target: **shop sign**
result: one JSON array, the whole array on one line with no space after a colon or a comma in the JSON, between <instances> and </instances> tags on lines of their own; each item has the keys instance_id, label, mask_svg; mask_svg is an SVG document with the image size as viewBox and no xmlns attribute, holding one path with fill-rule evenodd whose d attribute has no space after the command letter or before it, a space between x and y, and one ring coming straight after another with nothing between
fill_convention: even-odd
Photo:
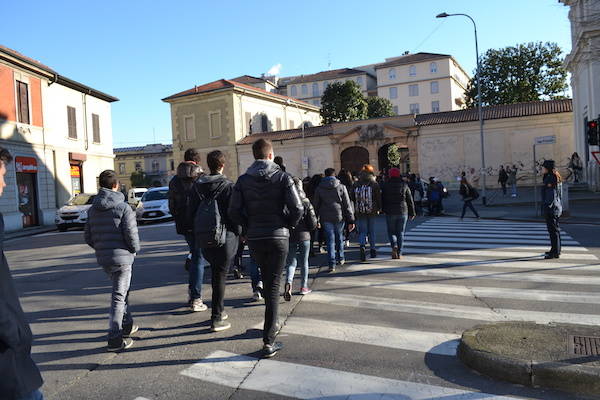
<instances>
[{"instance_id":1,"label":"shop sign","mask_svg":"<svg viewBox=\"0 0 600 400\"><path fill-rule=\"evenodd\" d=\"M37 173L38 171L37 164L37 160L32 157L21 157L17 156L15 159L16 172L23 173Z\"/></svg>"},{"instance_id":2,"label":"shop sign","mask_svg":"<svg viewBox=\"0 0 600 400\"><path fill-rule=\"evenodd\" d=\"M72 177L79 178L80 176L80 166L71 165L70 172L70 176Z\"/></svg>"}]
</instances>

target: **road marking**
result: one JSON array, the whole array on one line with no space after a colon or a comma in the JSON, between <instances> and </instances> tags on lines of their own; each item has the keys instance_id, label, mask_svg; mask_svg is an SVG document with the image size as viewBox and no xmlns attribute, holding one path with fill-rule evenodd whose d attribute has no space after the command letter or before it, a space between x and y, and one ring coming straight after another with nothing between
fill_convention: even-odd
<instances>
[{"instance_id":1,"label":"road marking","mask_svg":"<svg viewBox=\"0 0 600 400\"><path fill-rule=\"evenodd\" d=\"M448 270L442 266L432 267L425 265L421 266L391 267L383 266L375 264L353 264L343 269L346 272L377 271L374 273L386 273L401 274L404 276L416 275L420 276L471 279L484 279L514 281L520 281L565 284L600 285L600 276L584 275L571 276L566 274L562 275L556 274L530 273L525 273L518 271L508 271L470 270Z\"/></svg>"},{"instance_id":2,"label":"road marking","mask_svg":"<svg viewBox=\"0 0 600 400\"><path fill-rule=\"evenodd\" d=\"M441 317L465 319L483 321L505 321L509 320L528 321L545 324L550 323L567 323L596 326L600 323L600 316L592 314L558 313L497 308L491 309L479 307L412 301L404 299L397 299L355 295L336 293L314 292L303 298L303 302L312 302L357 308L389 311Z\"/></svg>"},{"instance_id":3,"label":"road marking","mask_svg":"<svg viewBox=\"0 0 600 400\"><path fill-rule=\"evenodd\" d=\"M374 287L385 289L426 293L436 293L460 296L465 297L479 297L541 301L550 301L567 303L600 304L600 292L581 292L541 290L514 288L504 288L473 286L459 286L447 284L413 283L415 282L393 282L382 280L369 280L361 279L360 281L347 278L333 278L325 281L325 284L339 286L362 287Z\"/></svg>"},{"instance_id":4,"label":"road marking","mask_svg":"<svg viewBox=\"0 0 600 400\"><path fill-rule=\"evenodd\" d=\"M185 376L237 389L258 391L292 398L307 399L337 399L356 400L360 399L401 400L411 399L415 400L448 399L475 400L488 399L507 400L516 398L418 383L391 379L299 364L270 360L260 360L250 357L222 351L215 351L206 358L180 373Z\"/></svg>"},{"instance_id":5,"label":"road marking","mask_svg":"<svg viewBox=\"0 0 600 400\"><path fill-rule=\"evenodd\" d=\"M488 238L513 239L515 241L519 241L524 239L542 240L549 241L548 233L540 234L536 234L504 233L498 233L498 230L494 233L469 231L463 230L455 230L451 231L445 230L442 231L438 230L433 230L413 229L406 232L405 236L418 236L427 237L443 235L445 237L455 237L464 238L468 237L479 238L483 237ZM561 239L568 240L573 240L569 235L561 235Z\"/></svg>"},{"instance_id":6,"label":"road marking","mask_svg":"<svg viewBox=\"0 0 600 400\"><path fill-rule=\"evenodd\" d=\"M496 250L471 250L453 251L448 249L426 248L418 248L406 246L403 251L403 253L419 254L441 254L445 256L456 257L472 256L473 257L500 257L504 258L508 257L521 258L541 258L544 254L540 252L514 251L519 249L510 247L500 248ZM590 253L585 254L561 253L561 259L574 260L598 260L598 257ZM391 253L391 247L380 247L377 251Z\"/></svg>"},{"instance_id":7,"label":"road marking","mask_svg":"<svg viewBox=\"0 0 600 400\"><path fill-rule=\"evenodd\" d=\"M439 242L448 242L458 244L462 246L471 246L475 243L482 243L491 244L495 243L504 244L514 244L519 246L527 244L550 244L549 239L525 239L499 238L489 237L485 235L473 237L447 237L444 232L439 232L436 236L432 235L421 236L419 235L414 235L409 232L405 234L405 240L408 242L414 242L435 243L437 246ZM580 246L579 242L571 240L562 240L561 243L566 249L571 249L572 246Z\"/></svg>"},{"instance_id":8,"label":"road marking","mask_svg":"<svg viewBox=\"0 0 600 400\"><path fill-rule=\"evenodd\" d=\"M404 242L404 245L410 247L427 247L432 244L439 248L454 248L463 249L467 248L478 249L497 249L501 247L500 244L486 243L470 243L469 241L465 241L465 243L440 243L433 237L430 241L422 241L408 240ZM518 244L511 246L515 249L544 252L549 250L549 242L547 246L522 246ZM589 252L585 247L569 246L564 249L573 252Z\"/></svg>"},{"instance_id":9,"label":"road marking","mask_svg":"<svg viewBox=\"0 0 600 400\"><path fill-rule=\"evenodd\" d=\"M297 317L290 317L285 323L281 333L307 336L369 345L443 355L454 356L460 339L460 335L443 333L418 331L386 327L345 323Z\"/></svg>"},{"instance_id":10,"label":"road marking","mask_svg":"<svg viewBox=\"0 0 600 400\"><path fill-rule=\"evenodd\" d=\"M531 227L546 228L546 224L542 222L520 222L508 221L486 220L469 220L469 219L461 221L459 218L435 218L424 221L421 225L428 224L447 225L451 225L455 226L460 225L487 226L505 226L516 227L529 228Z\"/></svg>"}]
</instances>

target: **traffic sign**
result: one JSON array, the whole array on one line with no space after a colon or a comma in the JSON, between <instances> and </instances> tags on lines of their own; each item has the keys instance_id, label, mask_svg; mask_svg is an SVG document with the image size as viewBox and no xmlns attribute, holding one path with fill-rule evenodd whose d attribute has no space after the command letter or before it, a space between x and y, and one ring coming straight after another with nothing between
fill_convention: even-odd
<instances>
[{"instance_id":1,"label":"traffic sign","mask_svg":"<svg viewBox=\"0 0 600 400\"><path fill-rule=\"evenodd\" d=\"M550 144L555 144L556 142L556 136L552 135L553 136L546 136L536 137L535 140L535 145Z\"/></svg>"},{"instance_id":2,"label":"traffic sign","mask_svg":"<svg viewBox=\"0 0 600 400\"><path fill-rule=\"evenodd\" d=\"M600 151L592 151L591 153L594 158L599 165L600 165Z\"/></svg>"}]
</instances>

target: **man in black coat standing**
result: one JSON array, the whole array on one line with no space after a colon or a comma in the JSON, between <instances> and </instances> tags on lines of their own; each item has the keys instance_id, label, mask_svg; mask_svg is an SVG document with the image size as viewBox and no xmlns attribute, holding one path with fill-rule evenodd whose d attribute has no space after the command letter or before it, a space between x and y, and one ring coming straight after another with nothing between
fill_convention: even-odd
<instances>
[{"instance_id":1,"label":"man in black coat standing","mask_svg":"<svg viewBox=\"0 0 600 400\"><path fill-rule=\"evenodd\" d=\"M4 221L0 213L0 249L1 253L0 272L0 397L4 400L40 400L44 398L39 390L43 383L41 375L31 356L31 348L33 339L31 330L21 307L4 252L3 244L4 236ZM7 164L13 159L10 153L0 146L0 197L6 185L4 179Z\"/></svg>"},{"instance_id":2,"label":"man in black coat standing","mask_svg":"<svg viewBox=\"0 0 600 400\"><path fill-rule=\"evenodd\" d=\"M263 355L267 358L273 357L283 346L274 342L279 328L277 321L281 275L289 251L289 230L296 227L303 214L303 207L291 176L282 171L278 165L273 162L274 157L272 143L260 138L252 146L255 161L244 175L240 176L234 188L228 214L234 223L242 226L247 239L252 257L260 267L264 285L265 309L265 318L263 334Z\"/></svg>"}]
</instances>

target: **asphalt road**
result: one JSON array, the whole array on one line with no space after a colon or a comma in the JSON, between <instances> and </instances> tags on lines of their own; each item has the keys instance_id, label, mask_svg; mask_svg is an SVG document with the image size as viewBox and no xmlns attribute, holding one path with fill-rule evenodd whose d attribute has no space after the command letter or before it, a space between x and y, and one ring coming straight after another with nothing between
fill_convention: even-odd
<instances>
[{"instance_id":1,"label":"asphalt road","mask_svg":"<svg viewBox=\"0 0 600 400\"><path fill-rule=\"evenodd\" d=\"M96 264L92 251L84 244L82 232L52 233L8 241L4 247L35 337L33 353L45 379L44 394L49 400L92 399L279 399L286 398L327 399L490 399L495 398L576 399L567 394L497 382L468 370L455 357L456 340L465 329L486 321L515 319L600 324L600 276L597 272L600 243L597 226L564 225L566 247L560 260L544 261L538 256L545 248L543 225L528 223L481 221L457 222L455 218L435 219L422 218L410 224L405 259L392 261L383 229L378 236L379 257L362 264L351 262L331 275L326 272L324 255L311 259L312 294L282 303L280 319L286 323L278 338L286 348L272 360L258 361L264 305L252 302L249 279L229 280L225 303L232 329L219 333L209 332L210 311L192 314L183 306L187 298L187 276L182 264L188 249L170 223L140 227L143 248L135 262L130 301L136 323L140 326L133 349L117 354L107 353L105 338L110 290L107 278ZM349 261L359 258L355 245L346 256ZM210 306L210 285L206 283L204 297Z\"/></svg>"}]
</instances>

